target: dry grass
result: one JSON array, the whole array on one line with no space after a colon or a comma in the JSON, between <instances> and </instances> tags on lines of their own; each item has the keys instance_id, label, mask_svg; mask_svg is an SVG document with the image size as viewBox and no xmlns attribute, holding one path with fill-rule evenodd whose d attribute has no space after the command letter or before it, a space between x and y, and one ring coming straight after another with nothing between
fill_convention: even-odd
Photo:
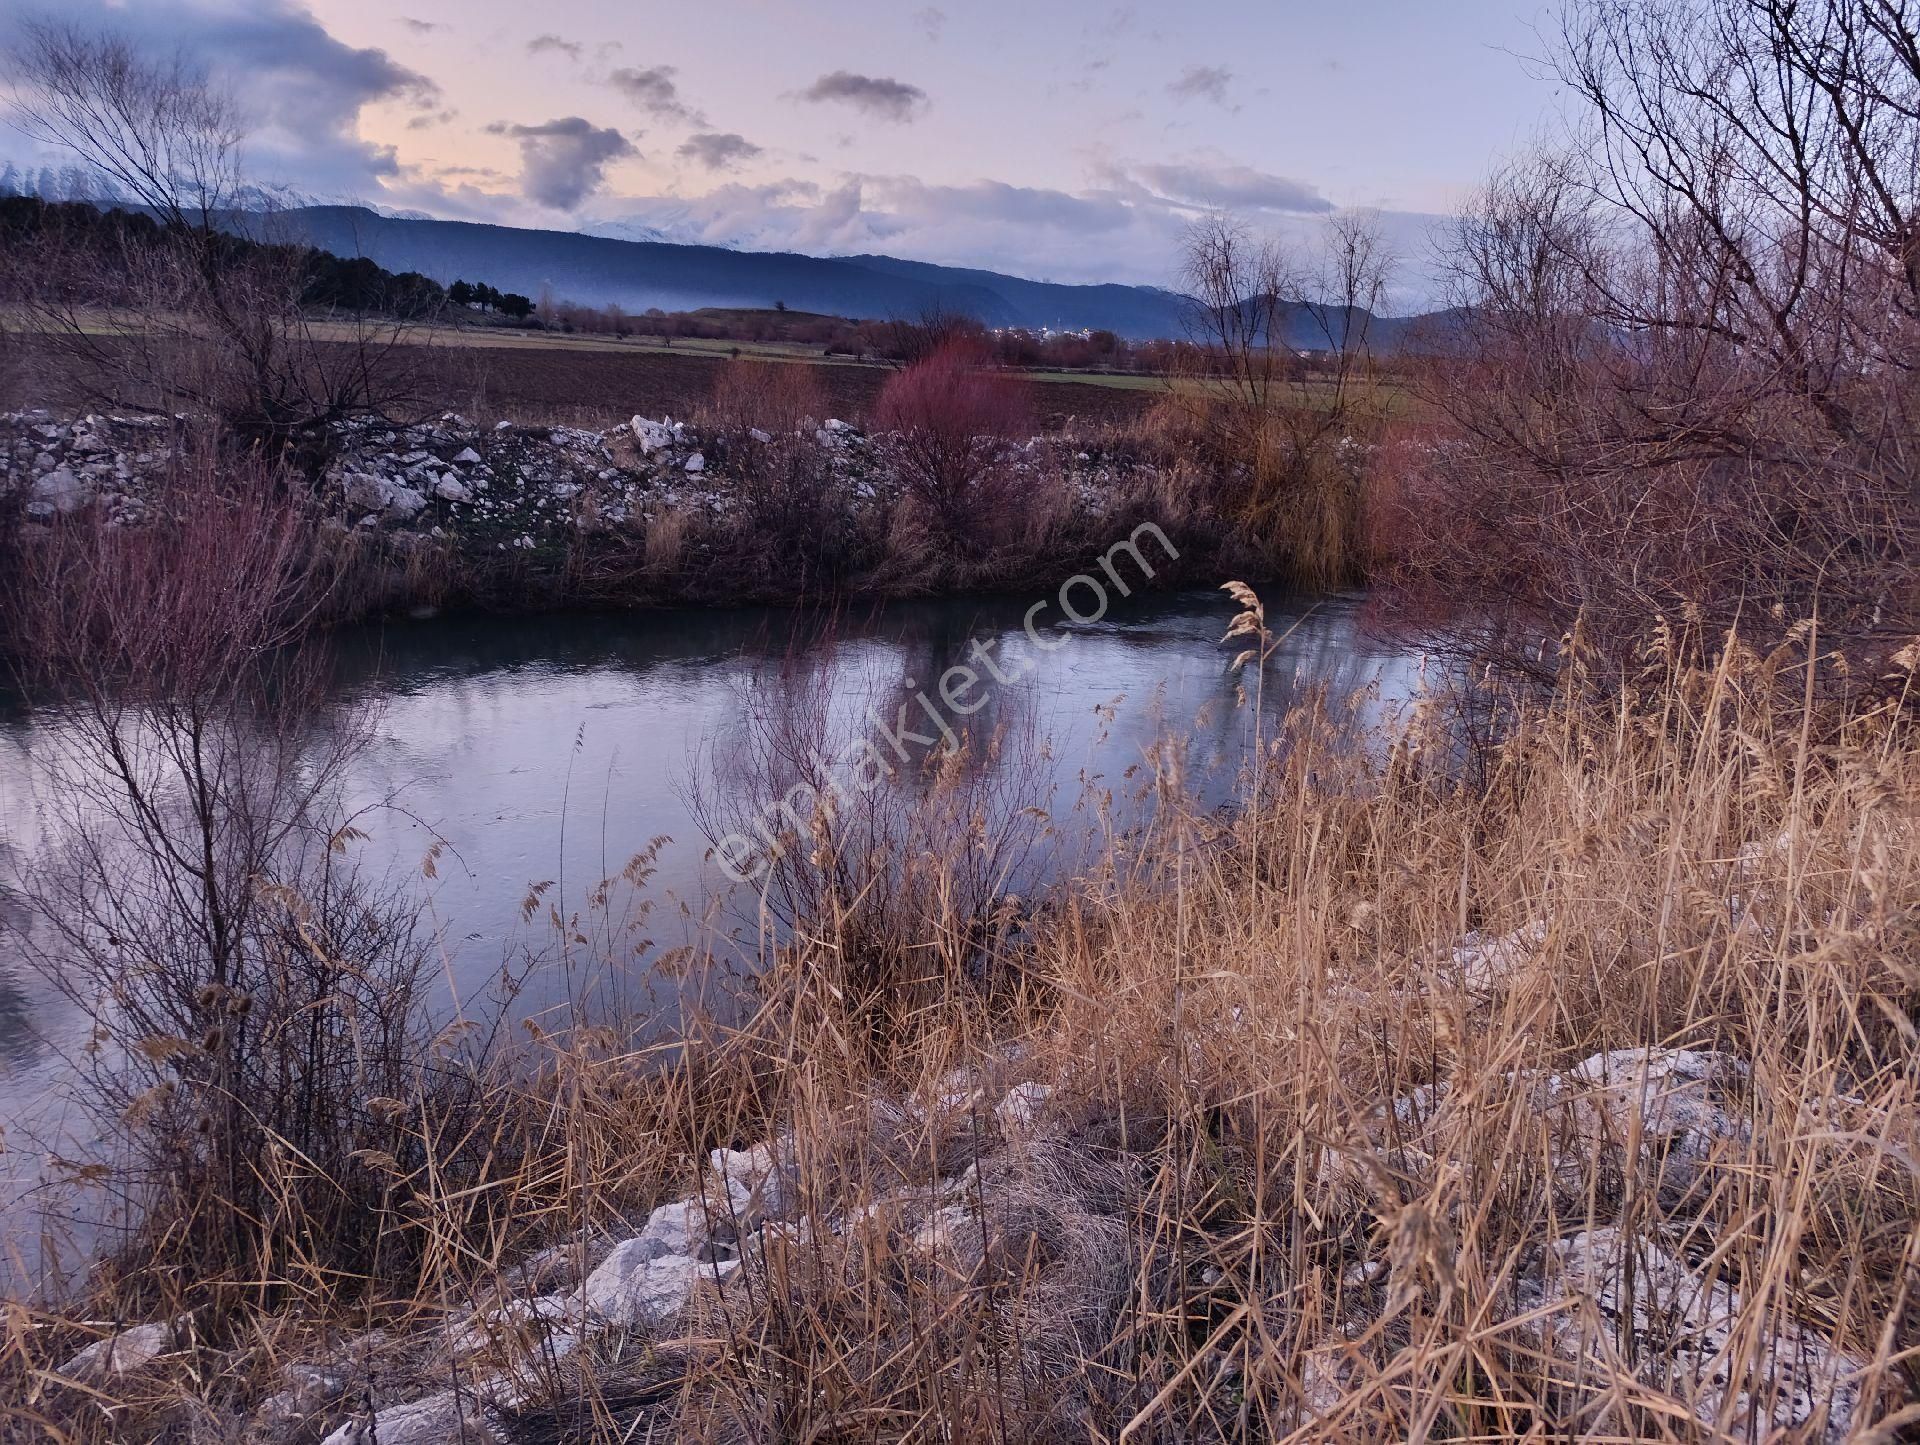
<instances>
[{"instance_id":1,"label":"dry grass","mask_svg":"<svg viewBox=\"0 0 1920 1445\"><path fill-rule=\"evenodd\" d=\"M401 1401L518 1357L528 1394L498 1420L523 1440L1764 1439L1726 1379L1759 1396L1790 1383L1767 1343L1793 1318L1850 1352L1859 1377L1812 1382L1813 1419L1852 1391L1891 1440L1920 1379L1920 1138L1916 1138L1920 748L1900 708L1844 717L1812 710L1814 644L1761 657L1731 646L1712 659L1662 636L1625 694L1591 705L1575 668L1553 701L1518 711L1466 780L1437 712L1357 748L1347 710L1328 702L1260 722L1265 760L1250 805L1229 822L1187 808L1171 750L1146 780L1164 806L1078 883L983 930L900 922L875 939L869 873L834 865L870 835L823 820L785 865L818 885L744 1023L648 1052L603 1028L538 1039L482 1128L491 1165L436 1187L435 1160L477 1148L420 1126L394 1176L406 1277L301 1281L302 1313L266 1315L84 1393L46 1372L88 1329L17 1308L3 1359L16 1429L50 1421L71 1438L227 1437L293 1358L338 1357L340 1333L378 1322L395 1333L349 1352L350 1400ZM588 1264L649 1205L687 1192L706 1149L786 1136L791 1203L749 1243L746 1266L663 1335L601 1336L568 1360L505 1328L465 1357L424 1326L488 1304L533 1244L572 1239ZM1665 1321L1630 1330L1542 1263L1588 1230L1620 1230L1647 1291L1661 1252L1733 1292L1718 1353ZM1651 1048L1718 1052L1707 1081L1659 1102L1569 1071L1590 1055ZM960 877L976 832L953 764L927 780L916 854ZM1022 1081L1053 1087L1027 1120L994 1104Z\"/></svg>"}]
</instances>

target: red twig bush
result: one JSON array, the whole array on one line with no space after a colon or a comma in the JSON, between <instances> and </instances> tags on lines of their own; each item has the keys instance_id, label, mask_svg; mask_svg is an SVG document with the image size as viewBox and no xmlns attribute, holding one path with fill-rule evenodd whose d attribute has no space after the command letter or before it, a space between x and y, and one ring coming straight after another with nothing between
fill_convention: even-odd
<instances>
[{"instance_id":1,"label":"red twig bush","mask_svg":"<svg viewBox=\"0 0 1920 1445\"><path fill-rule=\"evenodd\" d=\"M877 400L873 415L874 429L891 434L890 447L906 493L943 539L972 549L989 542L1003 529L1012 496L1005 454L1007 441L1032 429L1028 385L1017 376L991 367L980 347L963 341L948 343L890 378Z\"/></svg>"}]
</instances>

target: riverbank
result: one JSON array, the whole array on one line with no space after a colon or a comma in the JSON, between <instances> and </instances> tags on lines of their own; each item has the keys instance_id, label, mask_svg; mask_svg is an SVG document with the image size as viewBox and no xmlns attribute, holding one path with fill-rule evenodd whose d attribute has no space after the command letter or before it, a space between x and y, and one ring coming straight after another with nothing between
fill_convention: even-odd
<instances>
[{"instance_id":1,"label":"riverbank","mask_svg":"<svg viewBox=\"0 0 1920 1445\"><path fill-rule=\"evenodd\" d=\"M275 1441L785 1437L858 1426L888 1438L1401 1438L1422 1433L1843 1439L1895 1416L1915 1390L1920 1064L1911 913L1920 894L1920 746L1896 709L1842 719L1797 712L1817 659L1729 653L1712 662L1650 651L1643 682L1609 714L1566 696L1523 714L1473 787L1459 785L1431 717L1358 749L1336 701L1259 717L1269 756L1228 815L1181 806L1176 753L1154 756L1138 784L1166 806L1019 918L964 906L980 852L1006 839L951 769L912 803L913 847L875 855L869 818L824 817L769 896L817 899L794 943L770 956L748 1020L637 1051L617 1027L544 1032L456 1112L423 1081L378 1102L394 1133L366 1144L351 1167L377 1182L379 1259L357 1278L308 1272L299 1257L225 1285L133 1261L81 1318L18 1314L8 1390L81 1440L199 1428Z\"/></svg>"},{"instance_id":2,"label":"riverbank","mask_svg":"<svg viewBox=\"0 0 1920 1445\"><path fill-rule=\"evenodd\" d=\"M166 418L94 415L69 419L34 410L0 416L0 517L12 516L16 547L41 548L58 525L93 518L110 527L141 527L160 498L183 487L207 489L210 470L300 492L330 584L332 620L449 606L516 612L561 607L737 604L1018 590L1079 571L1147 526L1171 540L1135 585L1151 590L1210 580L1224 570L1262 572L1259 551L1238 537L1217 501L1223 486L1137 429L1041 436L982 446L966 518L935 517L904 476L898 441L831 418L779 431L637 417L602 430L476 422L451 412L411 426L362 419L333 425L311 484L201 453L199 439Z\"/></svg>"}]
</instances>

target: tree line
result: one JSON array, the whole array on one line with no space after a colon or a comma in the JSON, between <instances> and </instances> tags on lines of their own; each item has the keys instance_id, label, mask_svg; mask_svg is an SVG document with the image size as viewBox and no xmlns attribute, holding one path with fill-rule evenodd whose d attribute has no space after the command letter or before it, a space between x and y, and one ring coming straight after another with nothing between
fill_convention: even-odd
<instances>
[{"instance_id":1,"label":"tree line","mask_svg":"<svg viewBox=\"0 0 1920 1445\"><path fill-rule=\"evenodd\" d=\"M434 317L451 305L485 309L516 320L528 318L536 308L528 297L461 280L448 287L417 271L390 272L367 257L343 257L307 245L264 241L241 234L213 230L204 238L214 265L236 272L266 260L292 269L301 306L418 321ZM155 252L176 242L165 224L148 213L117 208L103 210L87 202L54 202L31 196L0 196L0 244L16 253L55 243L89 252L104 261L133 252ZM89 268L74 274L99 282L102 295L87 298L114 305L112 269Z\"/></svg>"}]
</instances>

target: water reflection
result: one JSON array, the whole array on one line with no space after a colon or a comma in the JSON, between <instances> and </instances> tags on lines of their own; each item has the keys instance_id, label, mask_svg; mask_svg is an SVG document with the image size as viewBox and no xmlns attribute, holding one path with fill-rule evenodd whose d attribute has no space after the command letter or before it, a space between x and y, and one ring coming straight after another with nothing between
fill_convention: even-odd
<instances>
[{"instance_id":1,"label":"water reflection","mask_svg":"<svg viewBox=\"0 0 1920 1445\"><path fill-rule=\"evenodd\" d=\"M494 618L465 616L348 631L331 639L339 705L313 723L321 731L371 709L372 741L352 766L349 802L374 806L361 864L414 882L440 938L443 1007L484 1012L504 967L520 968L554 938L548 919L585 916L591 891L662 837L642 895L618 900L600 938L641 963L623 978L588 977L545 963L524 977L511 1008L523 1015L617 998L621 1008L652 1007L666 1027L685 1002L677 984L655 991L644 961L698 933L691 920L717 918L721 948L730 929L751 946L753 909L713 908L733 886L710 859L689 803L691 782L722 793L751 786L727 768L752 710L822 706L822 745L836 747L897 710L984 644L1018 681L989 685L968 729L1019 741L988 766L1030 772L1057 818L1093 822L1085 790L1125 802L1129 773L1168 735L1184 739L1188 780L1205 804L1223 801L1245 756L1249 728L1219 641L1234 605L1210 591L1119 603L1101 623L1074 628L1071 645L1042 654L1024 634L1025 600L912 602L826 615L777 609ZM1267 666L1267 707L1276 714L1307 685L1376 689L1375 711L1405 697L1414 682L1411 660L1364 637L1354 599L1334 599L1311 609L1270 607L1276 634L1298 622ZM33 1117L61 1076L60 1059L83 1042L87 1025L8 956L8 933L24 925L0 902L0 1117ZM58 719L0 710L0 862L32 856L46 812L35 758ZM1064 826L1036 867L1057 873L1075 866ZM420 865L437 840L445 841L429 879Z\"/></svg>"}]
</instances>

